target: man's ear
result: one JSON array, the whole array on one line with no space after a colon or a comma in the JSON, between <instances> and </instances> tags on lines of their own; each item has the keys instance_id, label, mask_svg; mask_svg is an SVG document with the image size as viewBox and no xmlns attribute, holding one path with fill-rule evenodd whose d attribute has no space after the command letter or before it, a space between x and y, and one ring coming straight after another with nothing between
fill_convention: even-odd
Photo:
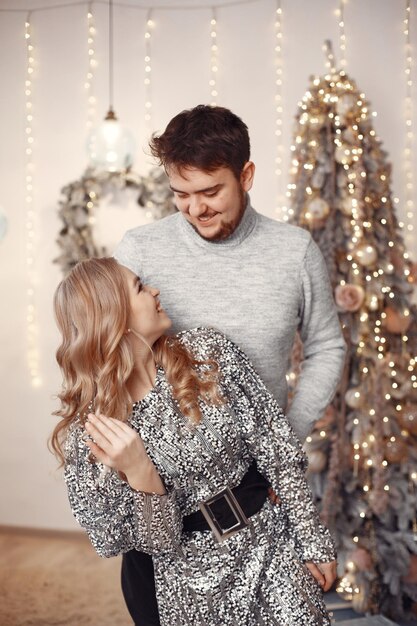
<instances>
[{"instance_id":1,"label":"man's ear","mask_svg":"<svg viewBox=\"0 0 417 626\"><path fill-rule=\"evenodd\" d=\"M255 171L255 165L251 160L245 163L240 176L240 181L243 191L248 192L252 187Z\"/></svg>"}]
</instances>

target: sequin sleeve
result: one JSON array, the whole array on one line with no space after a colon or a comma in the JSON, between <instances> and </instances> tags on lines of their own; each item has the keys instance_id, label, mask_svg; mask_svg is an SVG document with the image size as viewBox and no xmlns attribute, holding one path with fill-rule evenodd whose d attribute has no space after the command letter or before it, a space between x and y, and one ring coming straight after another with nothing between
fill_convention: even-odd
<instances>
[{"instance_id":1,"label":"sequin sleeve","mask_svg":"<svg viewBox=\"0 0 417 626\"><path fill-rule=\"evenodd\" d=\"M101 464L91 464L88 459L89 451L82 439L82 429L79 424L71 428L66 439L65 450L66 460L64 476L72 511L77 521L88 534L94 548L100 556L111 557L135 549L152 554L175 550L179 543L182 526L182 518L175 499L175 493L171 492L164 495L150 494L133 490L130 485L122 480L117 473L106 468Z\"/></svg>"},{"instance_id":2,"label":"sequin sleeve","mask_svg":"<svg viewBox=\"0 0 417 626\"><path fill-rule=\"evenodd\" d=\"M290 531L294 541L296 550L303 561L328 562L335 558L335 550L333 541L328 530L321 522L316 508L313 502L311 491L305 479L305 470L307 466L307 458L284 413L253 368L247 356L234 344L220 334L218 338L221 348L218 352L223 378L223 386L231 406L240 422L243 437L253 458L256 460L258 469L269 481L281 500L281 504L286 510Z\"/></svg>"}]
</instances>

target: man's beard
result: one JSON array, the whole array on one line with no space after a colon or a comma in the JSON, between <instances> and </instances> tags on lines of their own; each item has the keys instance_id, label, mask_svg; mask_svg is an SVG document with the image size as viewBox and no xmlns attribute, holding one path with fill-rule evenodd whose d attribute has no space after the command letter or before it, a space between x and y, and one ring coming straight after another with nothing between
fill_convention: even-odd
<instances>
[{"instance_id":1,"label":"man's beard","mask_svg":"<svg viewBox=\"0 0 417 626\"><path fill-rule=\"evenodd\" d=\"M221 223L219 231L215 235L211 237L207 237L202 234L195 225L191 224L194 229L199 236L204 240L214 242L218 241L222 241L230 237L234 232L239 225L245 211L246 205L246 196L245 192L241 190L240 197L240 208L238 214L235 219L230 222Z\"/></svg>"}]
</instances>

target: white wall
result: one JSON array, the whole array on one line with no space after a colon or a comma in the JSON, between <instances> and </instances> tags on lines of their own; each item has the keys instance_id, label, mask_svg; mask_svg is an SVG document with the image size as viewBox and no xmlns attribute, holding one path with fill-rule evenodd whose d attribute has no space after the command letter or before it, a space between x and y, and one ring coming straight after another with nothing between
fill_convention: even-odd
<instances>
[{"instance_id":1,"label":"white wall","mask_svg":"<svg viewBox=\"0 0 417 626\"><path fill-rule=\"evenodd\" d=\"M80 176L86 165L85 144L86 99L84 85L87 66L86 7L76 6L32 13L36 63L34 79L34 116L35 208L38 214L36 268L42 386L34 390L30 385L26 363L26 314L24 152L25 126L24 82L25 78L24 13L0 12L0 204L9 216L9 232L0 245L0 289L2 305L1 335L0 524L57 528L75 528L60 475L55 472L55 461L46 450L46 440L56 420L51 414L57 404L53 397L61 383L53 355L59 339L53 323L51 297L61 274L51 260L57 255L55 240L59 226L56 211L61 186ZM250 128L257 178L251 199L261 212L275 217L277 185L273 169L276 147L274 136L274 0L261 0L218 9L219 89L218 103L231 108L243 118ZM348 70L379 114L375 124L394 165L394 194L404 199L403 151L405 134L404 103L405 94L403 22L406 1L394 0L349 0L345 12ZM163 129L174 113L209 100L209 9L199 8L206 0L188 0L193 10L154 9L153 54L153 81L154 129ZM294 115L298 101L307 88L309 75L324 72L323 40L332 37L337 51L338 27L334 11L339 3L334 0L282 0L283 11L285 172L287 167ZM145 174L151 161L145 156L146 134L144 120L143 67L145 10L115 6L115 108L121 119L135 133L138 143L136 169ZM96 85L98 119L105 115L107 104L107 9L104 4L93 3L97 29L97 57L99 61ZM59 0L0 0L0 9L57 5ZM413 0L413 41L417 44L417 1ZM171 7L188 3L163 0L152 3ZM143 7L145 2L126 0L125 4ZM398 214L405 215L400 201ZM412 78L417 82L415 67Z\"/></svg>"}]
</instances>

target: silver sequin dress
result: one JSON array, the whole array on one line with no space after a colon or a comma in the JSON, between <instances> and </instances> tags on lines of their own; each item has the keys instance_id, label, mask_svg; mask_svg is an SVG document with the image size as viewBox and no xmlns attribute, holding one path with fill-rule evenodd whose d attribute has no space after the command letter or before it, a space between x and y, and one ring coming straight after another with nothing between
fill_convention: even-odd
<instances>
[{"instance_id":1,"label":"silver sequin dress","mask_svg":"<svg viewBox=\"0 0 417 626\"><path fill-rule=\"evenodd\" d=\"M97 552L102 556L110 557L135 549L152 554L161 626L298 626L329 625L330 621L323 602L322 591L302 561L326 562L335 559L333 542L327 530L320 521L304 476L306 457L283 412L256 373L244 353L222 334L212 329L199 328L179 333L180 340L200 359L214 357L220 365L222 391L229 401L220 407L201 404L203 419L195 428L179 411L162 368L158 369L155 386L144 399L134 405L130 420L132 427L138 431L167 489L167 494L162 496L134 491L113 472L103 471L103 466L89 463L81 425L76 423L67 435L65 476L70 503L75 517L88 534ZM182 532L182 516L198 510L198 504L227 486L233 487L239 484L253 459L281 499L281 505L273 505L268 498L259 513L250 518L250 525L219 544L211 532Z\"/></svg>"}]
</instances>

